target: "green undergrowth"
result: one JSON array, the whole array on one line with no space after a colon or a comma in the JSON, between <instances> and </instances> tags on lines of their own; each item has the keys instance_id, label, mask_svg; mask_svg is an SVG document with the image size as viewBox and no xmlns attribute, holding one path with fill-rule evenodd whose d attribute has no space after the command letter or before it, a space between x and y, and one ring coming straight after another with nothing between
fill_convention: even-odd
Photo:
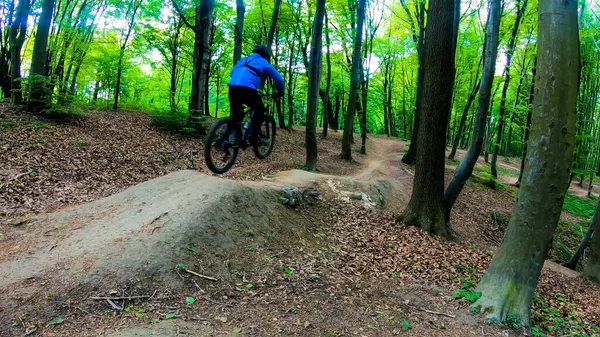
<instances>
[{"instance_id":1,"label":"green undergrowth","mask_svg":"<svg viewBox=\"0 0 600 337\"><path fill-rule=\"evenodd\" d=\"M531 331L534 336L546 336L549 334L556 336L568 335L571 336L600 336L600 329L597 325L586 322L576 316L576 307L565 295L557 293L551 294L551 299L546 301L535 293L533 300L533 305L531 321L532 326Z\"/></svg>"},{"instance_id":2,"label":"green undergrowth","mask_svg":"<svg viewBox=\"0 0 600 337\"><path fill-rule=\"evenodd\" d=\"M163 131L179 133L190 136L202 136L207 134L212 124L212 118L206 117L190 118L189 114L181 111L158 111L150 113L152 119L151 124Z\"/></svg>"},{"instance_id":3,"label":"green undergrowth","mask_svg":"<svg viewBox=\"0 0 600 337\"><path fill-rule=\"evenodd\" d=\"M594 196L581 198L569 192L568 192L565 197L563 206L563 210L568 212L573 215L580 216L584 218L589 219L593 216L596 205L598 201L598 198Z\"/></svg>"},{"instance_id":4,"label":"green undergrowth","mask_svg":"<svg viewBox=\"0 0 600 337\"><path fill-rule=\"evenodd\" d=\"M477 182L486 187L493 189L493 190L502 191L506 190L506 186L503 183L486 172L480 172L480 175L473 175Z\"/></svg>"},{"instance_id":5,"label":"green undergrowth","mask_svg":"<svg viewBox=\"0 0 600 337\"><path fill-rule=\"evenodd\" d=\"M476 291L476 287L480 279L475 268L469 265L453 264L456 271L450 274L451 279L457 277L461 280L462 284L461 288L455 290L452 297L462 303L473 303L481 297L481 293Z\"/></svg>"},{"instance_id":6,"label":"green undergrowth","mask_svg":"<svg viewBox=\"0 0 600 337\"><path fill-rule=\"evenodd\" d=\"M587 220L575 221L575 222L563 220L561 219L558 224L554 236L554 240L549 254L549 258L557 263L561 263L569 261L587 231L589 224ZM585 255L584 255L578 267L582 268L585 264Z\"/></svg>"}]
</instances>

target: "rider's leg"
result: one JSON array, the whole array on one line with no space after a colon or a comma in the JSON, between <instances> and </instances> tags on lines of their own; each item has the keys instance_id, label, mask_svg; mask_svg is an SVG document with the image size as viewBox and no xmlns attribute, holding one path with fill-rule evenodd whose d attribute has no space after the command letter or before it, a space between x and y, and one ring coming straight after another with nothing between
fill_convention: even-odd
<instances>
[{"instance_id":1,"label":"rider's leg","mask_svg":"<svg viewBox=\"0 0 600 337\"><path fill-rule=\"evenodd\" d=\"M243 107L245 95L245 87L231 86L229 89L229 98L231 113L231 117L236 121L240 123L243 121L244 113L244 107Z\"/></svg>"},{"instance_id":2,"label":"rider's leg","mask_svg":"<svg viewBox=\"0 0 600 337\"><path fill-rule=\"evenodd\" d=\"M249 98L248 104L254 113L254 116L252 122L252 133L251 142L256 144L259 138L260 132L261 132L260 128L264 118L265 111L265 107L261 98L257 91L253 91Z\"/></svg>"}]
</instances>

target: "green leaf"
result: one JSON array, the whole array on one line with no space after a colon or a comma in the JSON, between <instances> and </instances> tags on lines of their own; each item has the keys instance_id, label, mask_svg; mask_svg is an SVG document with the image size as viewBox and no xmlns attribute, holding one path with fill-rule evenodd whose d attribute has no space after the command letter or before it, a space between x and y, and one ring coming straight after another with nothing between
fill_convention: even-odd
<instances>
[{"instance_id":1,"label":"green leaf","mask_svg":"<svg viewBox=\"0 0 600 337\"><path fill-rule=\"evenodd\" d=\"M177 265L177 269L184 269L184 264L182 263L180 263Z\"/></svg>"},{"instance_id":2,"label":"green leaf","mask_svg":"<svg viewBox=\"0 0 600 337\"><path fill-rule=\"evenodd\" d=\"M171 319L175 318L175 315L171 313L169 313L165 315L166 320L167 319Z\"/></svg>"},{"instance_id":3,"label":"green leaf","mask_svg":"<svg viewBox=\"0 0 600 337\"><path fill-rule=\"evenodd\" d=\"M56 325L61 324L65 321L65 319L60 317L56 317L46 324L46 327L48 327L52 325Z\"/></svg>"},{"instance_id":4,"label":"green leaf","mask_svg":"<svg viewBox=\"0 0 600 337\"><path fill-rule=\"evenodd\" d=\"M187 249L192 252L195 252L195 248L191 245L189 245Z\"/></svg>"},{"instance_id":5,"label":"green leaf","mask_svg":"<svg viewBox=\"0 0 600 337\"><path fill-rule=\"evenodd\" d=\"M241 328L237 328L232 331L235 333L241 333L242 329Z\"/></svg>"},{"instance_id":6,"label":"green leaf","mask_svg":"<svg viewBox=\"0 0 600 337\"><path fill-rule=\"evenodd\" d=\"M186 303L189 305L193 304L197 301L192 297L186 297Z\"/></svg>"},{"instance_id":7,"label":"green leaf","mask_svg":"<svg viewBox=\"0 0 600 337\"><path fill-rule=\"evenodd\" d=\"M293 274L293 270L288 267L285 267L284 270L285 273L289 275Z\"/></svg>"},{"instance_id":8,"label":"green leaf","mask_svg":"<svg viewBox=\"0 0 600 337\"><path fill-rule=\"evenodd\" d=\"M242 290L240 287L236 287L235 290L238 291L242 291Z\"/></svg>"},{"instance_id":9,"label":"green leaf","mask_svg":"<svg viewBox=\"0 0 600 337\"><path fill-rule=\"evenodd\" d=\"M246 287L248 289L252 289L254 287L253 284L247 284Z\"/></svg>"}]
</instances>

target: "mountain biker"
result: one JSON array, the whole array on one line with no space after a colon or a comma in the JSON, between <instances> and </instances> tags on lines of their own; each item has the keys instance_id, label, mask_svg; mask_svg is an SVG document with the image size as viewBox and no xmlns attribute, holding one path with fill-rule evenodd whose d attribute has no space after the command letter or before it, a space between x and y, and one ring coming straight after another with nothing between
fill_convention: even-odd
<instances>
[{"instance_id":1,"label":"mountain biker","mask_svg":"<svg viewBox=\"0 0 600 337\"><path fill-rule=\"evenodd\" d=\"M261 81L265 76L273 79L276 83L277 97L283 97L284 91L284 81L282 76L270 63L271 51L263 44L257 44L253 49L252 54L239 60L234 66L230 73L231 80L228 82L229 90L229 98L232 118L241 123L244 117L244 110L243 105L247 105L255 113L254 117L258 122L253 124L251 143L256 143L260 130L260 123L264 117L265 109L264 105L258 91Z\"/></svg>"}]
</instances>

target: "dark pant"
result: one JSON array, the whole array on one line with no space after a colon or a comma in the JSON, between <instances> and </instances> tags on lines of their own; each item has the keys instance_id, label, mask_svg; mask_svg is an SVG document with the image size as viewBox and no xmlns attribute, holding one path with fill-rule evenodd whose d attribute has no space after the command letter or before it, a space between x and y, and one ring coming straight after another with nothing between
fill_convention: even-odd
<instances>
[{"instance_id":1,"label":"dark pant","mask_svg":"<svg viewBox=\"0 0 600 337\"><path fill-rule=\"evenodd\" d=\"M253 125L253 136L257 136L260 131L260 125L264 117L265 109L262 99L256 90L251 88L240 86L229 86L229 97L231 113L231 117L238 122L242 122L244 118L244 105L248 106L254 112Z\"/></svg>"}]
</instances>

